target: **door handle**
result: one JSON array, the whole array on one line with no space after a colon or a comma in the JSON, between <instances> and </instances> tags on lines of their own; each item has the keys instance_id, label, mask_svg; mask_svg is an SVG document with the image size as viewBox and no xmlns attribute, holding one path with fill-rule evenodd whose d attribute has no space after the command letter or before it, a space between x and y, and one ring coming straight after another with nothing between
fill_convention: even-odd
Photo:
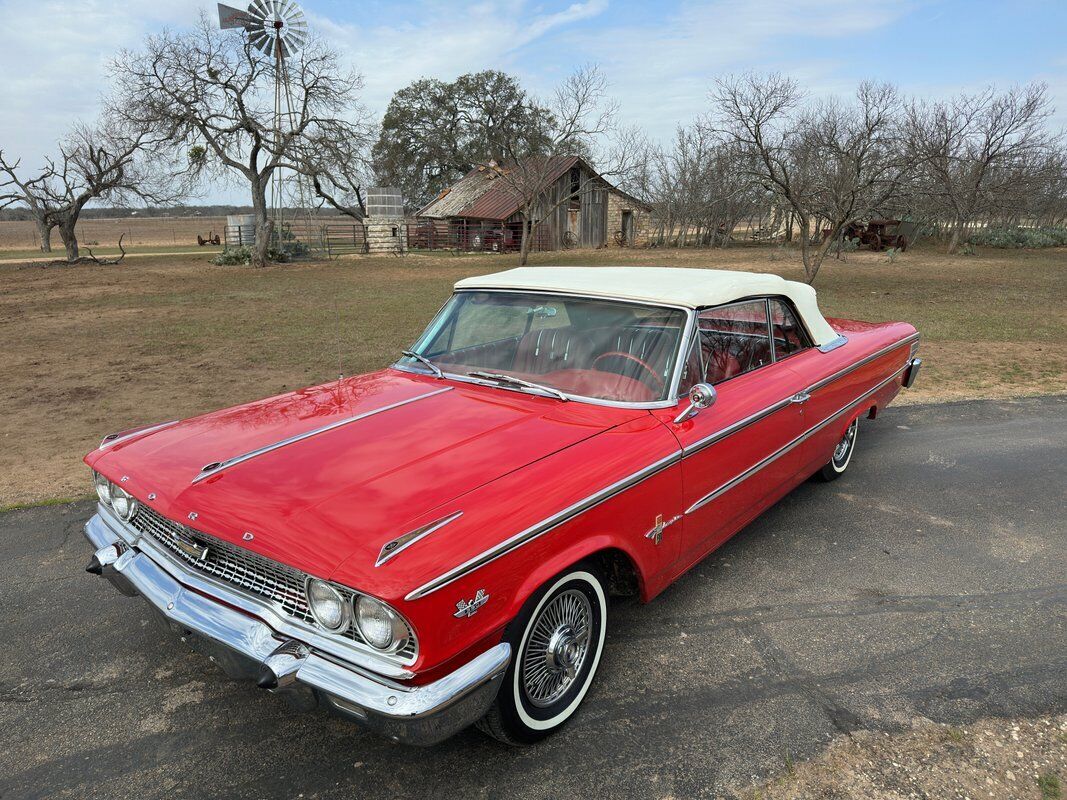
<instances>
[{"instance_id":1,"label":"door handle","mask_svg":"<svg viewBox=\"0 0 1067 800\"><path fill-rule=\"evenodd\" d=\"M805 391L801 391L791 397L791 402L795 404L799 404L807 402L811 397L810 393Z\"/></svg>"}]
</instances>

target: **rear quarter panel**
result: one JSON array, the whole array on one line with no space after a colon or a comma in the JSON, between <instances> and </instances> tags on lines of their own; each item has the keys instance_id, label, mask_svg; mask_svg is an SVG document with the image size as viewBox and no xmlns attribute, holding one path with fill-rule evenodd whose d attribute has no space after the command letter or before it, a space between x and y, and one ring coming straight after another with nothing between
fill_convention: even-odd
<instances>
[{"instance_id":1,"label":"rear quarter panel","mask_svg":"<svg viewBox=\"0 0 1067 800\"><path fill-rule=\"evenodd\" d=\"M803 452L803 468L806 473L813 472L829 461L834 448L851 422L859 416L875 412L889 403L901 388L903 377L900 371L909 362L918 334L912 325L900 322L870 323L850 320L828 319L831 325L848 340L844 345L826 353L813 349L797 354L785 362L801 379L812 397L803 405L806 428L810 429L846 409L839 417L814 434L806 443ZM888 384L875 389L889 378Z\"/></svg>"}]
</instances>

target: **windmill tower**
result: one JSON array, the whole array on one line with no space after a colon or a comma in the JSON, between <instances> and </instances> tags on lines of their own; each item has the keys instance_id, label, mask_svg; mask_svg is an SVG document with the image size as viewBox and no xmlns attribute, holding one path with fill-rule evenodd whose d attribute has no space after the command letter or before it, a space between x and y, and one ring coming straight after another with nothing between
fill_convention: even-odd
<instances>
[{"instance_id":1,"label":"windmill tower","mask_svg":"<svg viewBox=\"0 0 1067 800\"><path fill-rule=\"evenodd\" d=\"M265 55L274 60L274 105L273 132L276 148L280 149L283 136L295 126L297 112L288 71L288 59L300 51L308 40L308 26L302 9L293 0L254 0L243 10L218 3L220 29L244 29L248 34L249 43ZM276 220L284 207L283 189L284 183L279 170L275 170L272 179L270 203ZM295 176L302 202L304 199L304 188L299 176Z\"/></svg>"}]
</instances>

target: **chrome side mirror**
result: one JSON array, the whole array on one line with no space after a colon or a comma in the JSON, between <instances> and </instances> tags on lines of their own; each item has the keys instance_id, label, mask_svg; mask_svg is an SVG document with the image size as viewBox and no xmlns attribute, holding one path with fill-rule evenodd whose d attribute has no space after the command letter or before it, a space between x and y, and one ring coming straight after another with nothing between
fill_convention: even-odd
<instances>
[{"instance_id":1,"label":"chrome side mirror","mask_svg":"<svg viewBox=\"0 0 1067 800\"><path fill-rule=\"evenodd\" d=\"M712 385L705 383L698 383L689 389L689 404L687 408L673 420L675 424L679 424L695 416L698 411L709 407L715 403L718 394Z\"/></svg>"}]
</instances>

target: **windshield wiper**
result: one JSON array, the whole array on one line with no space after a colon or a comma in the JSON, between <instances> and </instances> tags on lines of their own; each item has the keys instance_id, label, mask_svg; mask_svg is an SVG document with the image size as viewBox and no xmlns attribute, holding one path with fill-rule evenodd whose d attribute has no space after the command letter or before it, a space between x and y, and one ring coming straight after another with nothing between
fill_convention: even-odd
<instances>
[{"instance_id":1,"label":"windshield wiper","mask_svg":"<svg viewBox=\"0 0 1067 800\"><path fill-rule=\"evenodd\" d=\"M443 378L444 374L440 368L426 357L420 354L410 350L403 350L401 355L403 355L416 360L427 367L437 378Z\"/></svg>"},{"instance_id":2,"label":"windshield wiper","mask_svg":"<svg viewBox=\"0 0 1067 800\"><path fill-rule=\"evenodd\" d=\"M563 392L552 387L522 379L511 375L481 371L474 371L467 373L469 377L481 378L495 381L506 384L542 391L547 393L565 402L569 399Z\"/></svg>"}]
</instances>

